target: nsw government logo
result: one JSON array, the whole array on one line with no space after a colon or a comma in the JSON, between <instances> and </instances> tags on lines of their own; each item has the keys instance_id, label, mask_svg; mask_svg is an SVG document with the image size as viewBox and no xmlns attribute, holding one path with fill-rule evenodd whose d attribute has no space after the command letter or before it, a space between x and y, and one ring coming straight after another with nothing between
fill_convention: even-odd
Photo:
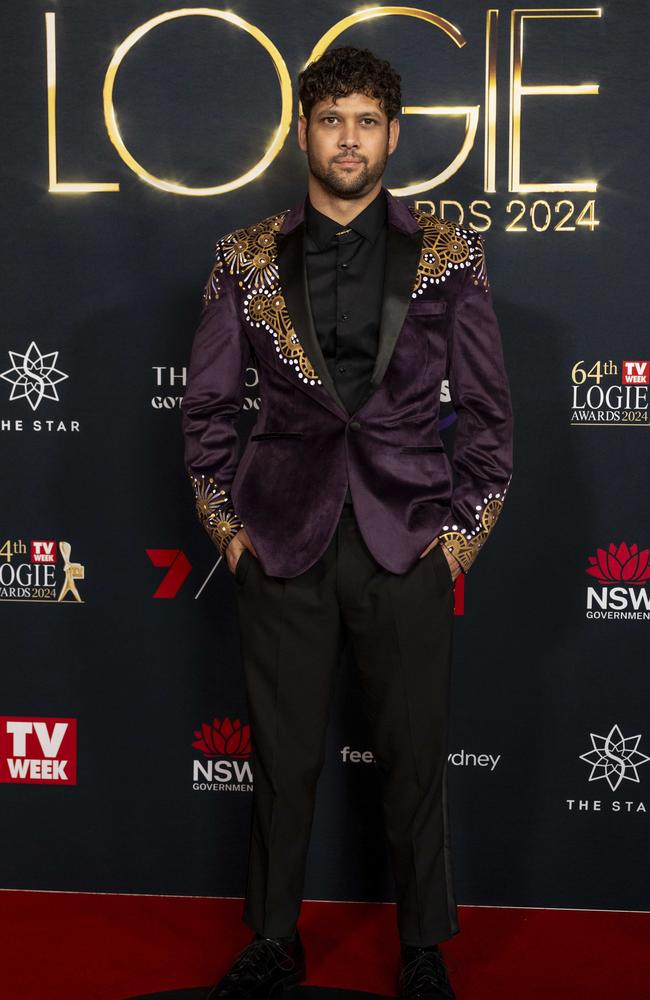
<instances>
[{"instance_id":1,"label":"nsw government logo","mask_svg":"<svg viewBox=\"0 0 650 1000\"><path fill-rule=\"evenodd\" d=\"M624 541L617 545L611 541L608 549L598 548L596 554L588 557L589 565L585 572L595 581L587 587L586 617L590 619L618 619L646 621L650 619L650 597L647 586L650 581L650 549L640 549L636 543L629 545Z\"/></svg>"},{"instance_id":2,"label":"nsw government logo","mask_svg":"<svg viewBox=\"0 0 650 1000\"><path fill-rule=\"evenodd\" d=\"M637 786L640 782L639 768L650 761L650 757L638 750L642 735L624 736L620 726L615 723L606 735L590 733L591 749L578 757L590 767L588 782L604 782L612 792L618 792L622 796L626 791L625 781ZM646 813L644 801L616 798L611 800L591 799L566 799L569 811L580 811L626 813Z\"/></svg>"},{"instance_id":3,"label":"nsw government logo","mask_svg":"<svg viewBox=\"0 0 650 1000\"><path fill-rule=\"evenodd\" d=\"M203 723L200 729L194 733L196 739L191 745L201 752L204 757L193 759L193 789L200 791L220 791L251 792L253 788L253 776L249 758L251 754L250 726L242 723L240 719L225 718L221 720L215 718L212 723Z\"/></svg>"}]
</instances>

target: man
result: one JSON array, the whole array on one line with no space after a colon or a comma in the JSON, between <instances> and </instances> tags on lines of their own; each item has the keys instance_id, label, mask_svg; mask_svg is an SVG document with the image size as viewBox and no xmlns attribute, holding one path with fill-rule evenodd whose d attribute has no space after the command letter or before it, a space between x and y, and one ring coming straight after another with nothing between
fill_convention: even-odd
<instances>
[{"instance_id":1,"label":"man","mask_svg":"<svg viewBox=\"0 0 650 1000\"><path fill-rule=\"evenodd\" d=\"M455 578L470 568L498 518L511 477L513 423L509 388L479 234L401 203L381 183L387 160L397 147L401 101L399 74L369 51L346 46L328 51L300 74L299 147L307 154L308 194L299 204L220 238L193 347L182 409L186 465L194 488L199 518L236 577L241 644L253 745L254 799L244 920L256 934L208 996L259 1000L304 979L304 952L297 926L317 781L322 765L332 683L344 636L349 636L362 681L375 755L382 779L384 815L397 892L397 921L401 942L400 997L454 998L438 944L458 931L451 872L445 784L449 678ZM240 461L234 422L241 408L245 368L254 355L259 376L262 409ZM452 469L437 431L441 385L447 377L458 418Z\"/></svg>"}]
</instances>

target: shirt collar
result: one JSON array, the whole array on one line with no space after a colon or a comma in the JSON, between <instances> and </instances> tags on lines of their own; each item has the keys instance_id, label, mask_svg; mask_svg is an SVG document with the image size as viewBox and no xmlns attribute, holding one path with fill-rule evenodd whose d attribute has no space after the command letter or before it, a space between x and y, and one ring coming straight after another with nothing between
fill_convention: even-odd
<instances>
[{"instance_id":1,"label":"shirt collar","mask_svg":"<svg viewBox=\"0 0 650 1000\"><path fill-rule=\"evenodd\" d=\"M352 229L371 243L376 241L387 219L387 207L386 198L382 187L375 198L345 227L335 220L317 210L313 205L307 194L305 210L305 223L307 232L321 250L325 249L332 240L336 241L336 233Z\"/></svg>"}]
</instances>

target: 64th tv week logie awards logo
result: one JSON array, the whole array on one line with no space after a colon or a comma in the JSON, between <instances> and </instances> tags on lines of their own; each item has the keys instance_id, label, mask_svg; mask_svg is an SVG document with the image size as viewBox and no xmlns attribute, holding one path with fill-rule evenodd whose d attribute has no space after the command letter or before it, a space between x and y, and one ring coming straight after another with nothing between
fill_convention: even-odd
<instances>
[{"instance_id":1,"label":"64th tv week logie awards logo","mask_svg":"<svg viewBox=\"0 0 650 1000\"><path fill-rule=\"evenodd\" d=\"M580 359L574 365L571 372L572 391L571 396L571 415L570 426L608 426L649 428L648 387L650 383L650 360L623 360L618 363L612 359L590 361Z\"/></svg>"},{"instance_id":2,"label":"64th tv week logie awards logo","mask_svg":"<svg viewBox=\"0 0 650 1000\"><path fill-rule=\"evenodd\" d=\"M84 603L77 583L85 578L85 568L83 564L72 559L72 544L65 540L33 540L26 542L21 539L6 539L0 543L0 601L26 601L36 603Z\"/></svg>"}]
</instances>

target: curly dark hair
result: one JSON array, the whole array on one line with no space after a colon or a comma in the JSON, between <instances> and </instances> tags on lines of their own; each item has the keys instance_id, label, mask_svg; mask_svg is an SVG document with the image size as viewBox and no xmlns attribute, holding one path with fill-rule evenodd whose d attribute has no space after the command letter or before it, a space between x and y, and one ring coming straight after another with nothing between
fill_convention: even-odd
<instances>
[{"instance_id":1,"label":"curly dark hair","mask_svg":"<svg viewBox=\"0 0 650 1000\"><path fill-rule=\"evenodd\" d=\"M397 117L401 109L401 77L388 61L378 57L368 49L351 46L341 46L329 50L299 73L298 80L299 96L304 116L309 120L312 108L317 102L328 98L337 99L355 93L363 93L377 100L389 121Z\"/></svg>"}]
</instances>

